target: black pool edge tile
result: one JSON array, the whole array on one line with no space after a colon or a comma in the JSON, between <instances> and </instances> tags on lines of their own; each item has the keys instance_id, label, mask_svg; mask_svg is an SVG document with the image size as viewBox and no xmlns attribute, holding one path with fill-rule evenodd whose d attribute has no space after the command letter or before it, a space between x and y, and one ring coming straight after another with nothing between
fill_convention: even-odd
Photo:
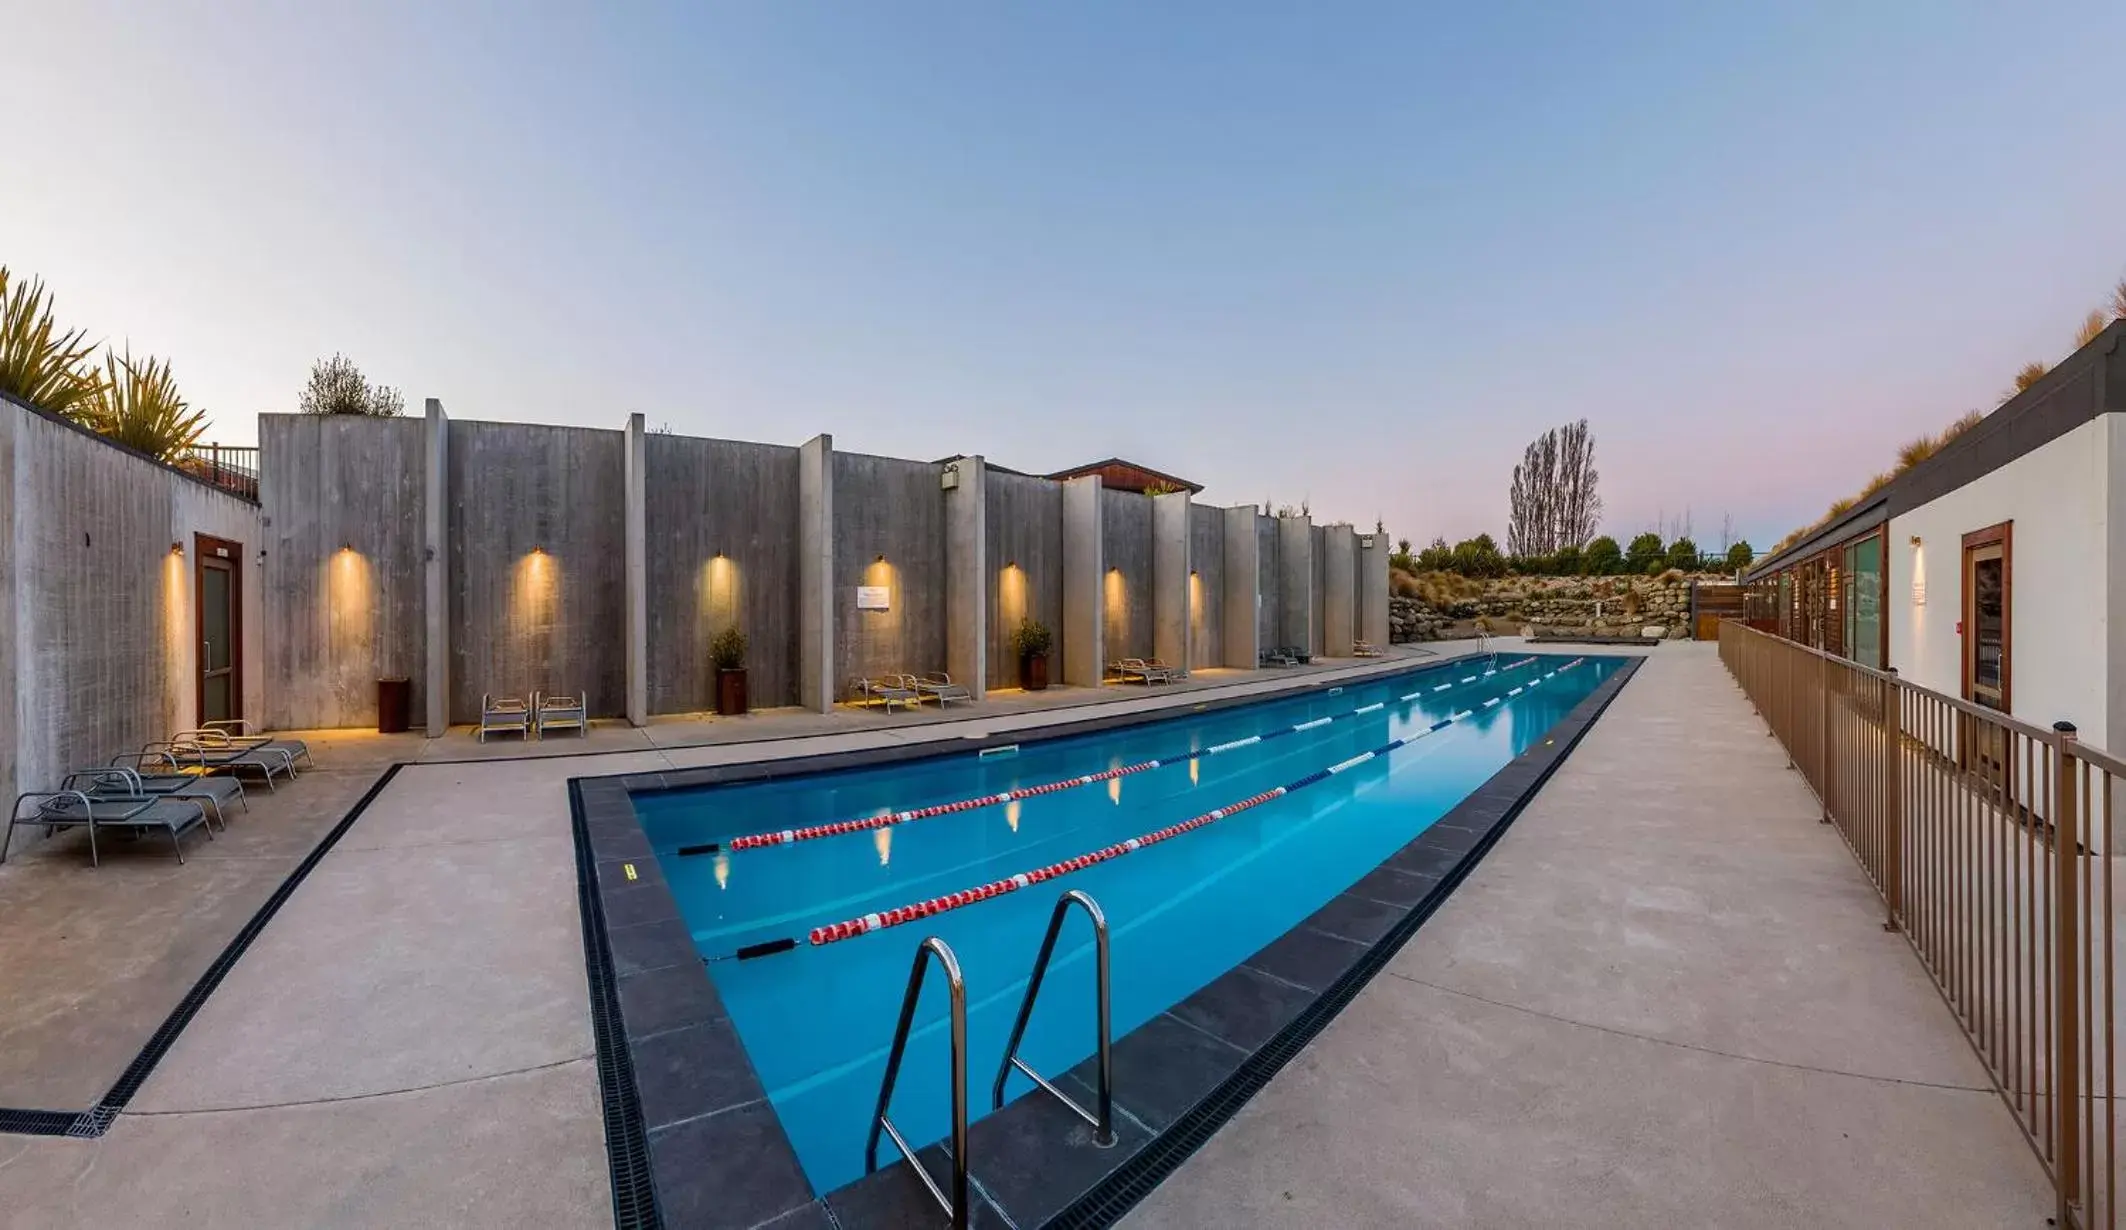
<instances>
[{"instance_id":1,"label":"black pool edge tile","mask_svg":"<svg viewBox=\"0 0 2126 1230\"><path fill-rule=\"evenodd\" d=\"M1440 882L1417 907L1203 1099L1043 1224L1061 1228L1110 1225L1197 1149L1347 1004L1458 885L1636 671L1640 660L1632 658L1546 734L1546 743L1506 768L1520 774L1531 759L1540 766L1517 796L1500 809L1479 841L1439 874ZM597 873L648 846L621 775L569 780L577 844L579 891L615 1209L615 1225L625 1230L665 1226L634 1059L621 1007L607 917L608 893L623 904L623 919L662 896L655 919L677 918L677 907L662 877L615 885ZM1107 717L964 741L954 748L918 745L659 774L662 790L880 765L1175 719L1290 695L1232 697L1175 711ZM719 1165L743 1169L752 1159L773 1164L795 1155L778 1118L769 1113L765 1129L717 1150ZM797 1168L788 1205L773 1217L792 1217L812 1205L831 1206L833 1194L820 1199ZM1463 655L1352 682L1426 673L1478 655ZM736 1119L734 1111L679 1124L695 1135L714 1133L719 1120ZM727 1018L703 1028L732 1028ZM1048 1096L1035 1090L1016 1100ZM736 1055L746 1054L734 1031ZM757 1223L731 1222L747 1230ZM586 815L586 796L596 811Z\"/></svg>"}]
</instances>

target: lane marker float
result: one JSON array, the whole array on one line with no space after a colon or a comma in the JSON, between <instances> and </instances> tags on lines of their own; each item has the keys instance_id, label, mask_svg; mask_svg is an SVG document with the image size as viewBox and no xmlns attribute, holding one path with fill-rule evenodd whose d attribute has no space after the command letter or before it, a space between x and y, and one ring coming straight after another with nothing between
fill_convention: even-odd
<instances>
[{"instance_id":1,"label":"lane marker float","mask_svg":"<svg viewBox=\"0 0 2126 1230\"><path fill-rule=\"evenodd\" d=\"M816 825L743 835L722 843L706 843L681 847L676 854L686 856L763 848L880 829L919 820L980 809L1108 781L1257 744L1281 736L1308 731L1384 708L1386 701L1346 713L1322 717L1288 727L1235 740L1190 753L1121 766L1094 773L941 804ZM1535 663L1540 659L1532 655L1490 673L1515 670ZM1400 698L1406 703L1422 693L1414 692Z\"/></svg>"},{"instance_id":2,"label":"lane marker float","mask_svg":"<svg viewBox=\"0 0 2126 1230\"><path fill-rule=\"evenodd\" d=\"M807 945L821 946L962 908L1103 863L1205 826L1285 796L1383 756L1468 717L1477 711L1465 710L1435 723L1423 732L1391 741L1377 748L1279 786L1182 822L1058 862L960 891L814 928L806 936ZM777 940L740 950L740 957L795 948L796 940ZM1584 662L1582 657L1559 668L1560 673Z\"/></svg>"}]
</instances>

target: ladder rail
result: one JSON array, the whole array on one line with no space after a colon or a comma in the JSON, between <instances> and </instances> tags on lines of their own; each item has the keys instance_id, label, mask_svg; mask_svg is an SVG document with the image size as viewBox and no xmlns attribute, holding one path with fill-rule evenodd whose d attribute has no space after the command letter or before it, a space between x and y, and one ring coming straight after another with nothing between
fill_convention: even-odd
<instances>
[{"instance_id":1,"label":"ladder rail","mask_svg":"<svg viewBox=\"0 0 2126 1230\"><path fill-rule=\"evenodd\" d=\"M866 1145L866 1174L876 1171L878 1146L882 1132L888 1136L936 1201L951 1217L954 1230L967 1230L970 1208L968 1198L968 1107L966 1073L967 1033L964 977L954 952L940 937L930 935L917 948ZM887 1115L931 958L943 969L949 996L951 1041L952 1167L952 1192L948 1198Z\"/></svg>"},{"instance_id":2,"label":"ladder rail","mask_svg":"<svg viewBox=\"0 0 2126 1230\"><path fill-rule=\"evenodd\" d=\"M1104 913L1096 902L1082 890L1072 889L1061 895L1056 904L992 1088L992 1109L1001 1109L1010 1072L1015 1068L1096 1129L1096 1143L1104 1147L1114 1143L1109 930ZM1073 905L1084 911L1093 927L1095 943L1097 1062L1097 1113L1087 1110L1017 1056L1064 922Z\"/></svg>"}]
</instances>

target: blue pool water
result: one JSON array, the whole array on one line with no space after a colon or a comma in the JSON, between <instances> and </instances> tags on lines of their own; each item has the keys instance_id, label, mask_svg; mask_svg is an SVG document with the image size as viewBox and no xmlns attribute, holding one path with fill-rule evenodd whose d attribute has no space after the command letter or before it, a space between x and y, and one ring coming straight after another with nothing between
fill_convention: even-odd
<instances>
[{"instance_id":1,"label":"blue pool water","mask_svg":"<svg viewBox=\"0 0 2126 1230\"><path fill-rule=\"evenodd\" d=\"M1180 1001L1292 927L1407 843L1534 742L1621 664L1589 656L1515 697L1506 695L1575 659L1553 655L1485 678L1483 661L1449 663L1368 683L1031 746L1006 759L957 754L896 766L638 797L635 806L702 955L726 959L742 946L794 936L796 949L747 960L711 959L713 979L816 1190L827 1192L863 1175L863 1146L912 957L923 937L939 934L959 956L968 989L970 1099L980 1115L1049 914L1062 891L1081 888L1100 902L1110 921L1116 1038ZM820 947L804 943L810 929L988 883L1178 823L1412 735L1412 743L1284 797L1111 861L960 909ZM1021 1054L1054 1078L1093 1052L1091 942L1081 915L1067 926ZM926 806L1064 779L1152 759L1173 761L1160 769L1013 802L806 842L713 854L679 855L682 847ZM946 996L933 974L892 1109L896 1124L916 1143L948 1133ZM1211 756L1189 753L1325 717L1338 720ZM1029 1086L1015 1073L1007 1098ZM1469 714L1429 735L1436 721Z\"/></svg>"}]
</instances>

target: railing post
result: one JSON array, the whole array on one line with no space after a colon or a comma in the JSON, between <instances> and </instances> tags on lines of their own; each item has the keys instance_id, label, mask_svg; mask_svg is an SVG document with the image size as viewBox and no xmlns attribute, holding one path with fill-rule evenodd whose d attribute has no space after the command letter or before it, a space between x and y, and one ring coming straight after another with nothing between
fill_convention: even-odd
<instances>
[{"instance_id":1,"label":"railing post","mask_svg":"<svg viewBox=\"0 0 2126 1230\"><path fill-rule=\"evenodd\" d=\"M1820 823L1832 824L1831 797L1831 743L1830 739L1831 713L1829 655L1819 650L1816 655L1819 665L1818 677L1819 691L1819 752L1817 789L1821 808Z\"/></svg>"},{"instance_id":2,"label":"railing post","mask_svg":"<svg viewBox=\"0 0 2126 1230\"><path fill-rule=\"evenodd\" d=\"M1891 677L1884 685L1885 778L1884 787L1885 813L1885 865L1884 870L1886 913L1884 931L1900 930L1904 907L1903 862L1904 844L1902 792L1902 687L1894 667L1886 671Z\"/></svg>"},{"instance_id":3,"label":"railing post","mask_svg":"<svg viewBox=\"0 0 2126 1230\"><path fill-rule=\"evenodd\" d=\"M2081 1033L2079 945L2082 905L2078 876L2080 856L2077 789L2074 769L2077 762L2069 753L2077 738L2077 727L2068 721L2055 722L2054 764L2055 804L2052 835L2055 859L2054 912L2055 1060L2051 1074L2051 1100L2056 1132L2054 1156L2058 1226L2071 1226L2070 1211L2081 1205L2081 1084L2080 1061Z\"/></svg>"}]
</instances>

